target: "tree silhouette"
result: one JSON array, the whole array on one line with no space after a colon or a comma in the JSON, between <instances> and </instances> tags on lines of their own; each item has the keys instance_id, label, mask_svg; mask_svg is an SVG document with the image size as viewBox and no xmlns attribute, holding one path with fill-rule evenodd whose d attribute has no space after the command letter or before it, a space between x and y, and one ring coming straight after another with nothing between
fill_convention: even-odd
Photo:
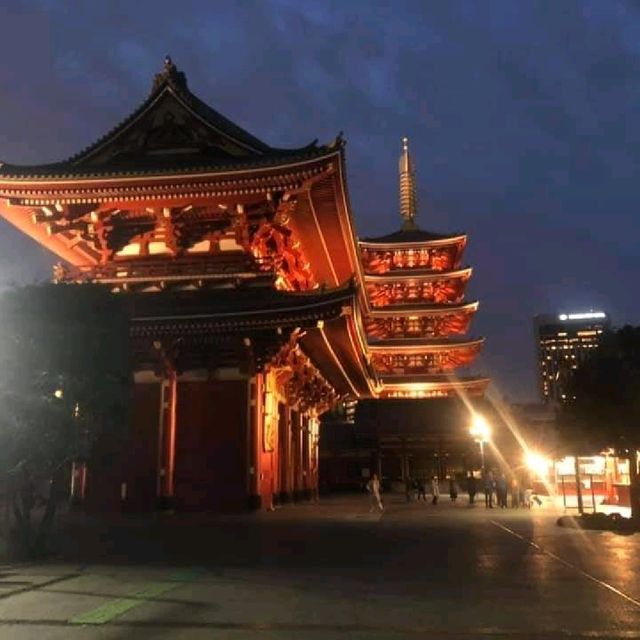
<instances>
[{"instance_id":1,"label":"tree silhouette","mask_svg":"<svg viewBox=\"0 0 640 640\"><path fill-rule=\"evenodd\" d=\"M125 426L130 369L129 361L128 320L124 300L98 285L58 285L46 284L10 290L0 296L0 464L8 489L8 506L20 530L26 551L30 556L42 552L55 515L59 483L72 461L81 459L87 455L92 443L106 430L115 430ZM33 522L33 514L42 506L43 513L38 523Z\"/></svg>"},{"instance_id":2,"label":"tree silhouette","mask_svg":"<svg viewBox=\"0 0 640 640\"><path fill-rule=\"evenodd\" d=\"M626 326L620 330L604 332L599 345L575 371L568 389L569 400L563 412L565 423L573 439L578 439L583 446L587 445L590 449L613 447L619 457L629 458L632 517L640 519L640 491L636 453L640 446L640 327Z\"/></svg>"}]
</instances>

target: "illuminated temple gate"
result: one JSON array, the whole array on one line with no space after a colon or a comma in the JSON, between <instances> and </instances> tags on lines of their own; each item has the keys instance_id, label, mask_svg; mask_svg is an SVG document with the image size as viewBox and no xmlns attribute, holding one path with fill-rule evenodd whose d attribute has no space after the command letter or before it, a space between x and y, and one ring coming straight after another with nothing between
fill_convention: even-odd
<instances>
[{"instance_id":1,"label":"illuminated temple gate","mask_svg":"<svg viewBox=\"0 0 640 640\"><path fill-rule=\"evenodd\" d=\"M343 141L282 150L263 143L206 105L189 90L185 76L168 58L162 72L156 75L150 96L127 118L91 146L64 162L35 166L0 165L0 215L61 258L53 277L60 283L93 282L109 287L115 294L129 296L133 310L131 341L134 355L133 418L126 445L105 437L88 463L86 501L88 508L145 510L160 503L186 509L236 509L307 497L317 487L319 415L343 399L443 396L458 392L483 393L487 379L455 379L453 369L470 363L482 343L462 339L477 305L463 303L463 291L471 270L459 268L466 237L436 237L415 228L413 200L403 205L404 230L387 237L359 243L355 234L346 190ZM405 146L404 194L414 188Z\"/></svg>"}]
</instances>

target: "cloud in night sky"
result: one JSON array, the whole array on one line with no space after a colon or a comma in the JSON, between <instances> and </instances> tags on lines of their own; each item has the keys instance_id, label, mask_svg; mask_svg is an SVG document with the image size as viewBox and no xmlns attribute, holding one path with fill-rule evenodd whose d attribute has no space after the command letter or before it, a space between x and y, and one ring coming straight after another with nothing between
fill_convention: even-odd
<instances>
[{"instance_id":1,"label":"cloud in night sky","mask_svg":"<svg viewBox=\"0 0 640 640\"><path fill-rule=\"evenodd\" d=\"M637 169L640 158L640 10L637 3L613 0L573 2L494 1L408 2L306 2L291 0L241 2L119 2L95 3L43 0L0 7L3 36L0 40L0 161L38 163L69 157L114 126L145 98L167 52L187 75L191 91L249 131L274 146L302 146L317 137L324 143L345 130L350 196L360 236L389 232L399 226L396 171L400 136L409 135L419 175L420 225L433 231L468 231L468 260L475 268L469 294L482 302L472 332L488 337L480 368L494 377L499 391L513 398L528 399L536 395L531 317L540 312L602 307L610 311L616 324L640 323L640 303L633 284L640 275ZM27 281L47 276L52 257L3 223L0 227L1 280Z\"/></svg>"}]
</instances>

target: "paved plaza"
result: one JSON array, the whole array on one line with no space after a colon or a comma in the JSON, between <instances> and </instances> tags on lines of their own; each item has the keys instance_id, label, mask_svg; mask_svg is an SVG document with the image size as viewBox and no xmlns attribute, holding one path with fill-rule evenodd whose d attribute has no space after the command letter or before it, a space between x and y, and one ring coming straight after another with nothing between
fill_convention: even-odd
<instances>
[{"instance_id":1,"label":"paved plaza","mask_svg":"<svg viewBox=\"0 0 640 640\"><path fill-rule=\"evenodd\" d=\"M556 527L554 515L544 512L486 510L482 504L470 509L464 498L453 506L447 498L437 505L404 502L404 496L386 496L385 514L369 514L367 495L328 498L319 505L294 505L254 516L162 516L152 520L131 516L106 523L79 517L67 520L58 541L61 554L46 563L0 566L0 638L50 640L150 638L282 639L511 638L640 638L640 535L621 536L607 532L581 532Z\"/></svg>"}]
</instances>

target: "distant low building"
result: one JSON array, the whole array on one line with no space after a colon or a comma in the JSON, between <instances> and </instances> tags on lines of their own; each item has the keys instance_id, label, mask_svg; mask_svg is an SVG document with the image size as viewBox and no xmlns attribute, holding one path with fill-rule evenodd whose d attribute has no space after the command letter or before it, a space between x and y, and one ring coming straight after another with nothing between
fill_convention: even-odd
<instances>
[{"instance_id":1,"label":"distant low building","mask_svg":"<svg viewBox=\"0 0 640 640\"><path fill-rule=\"evenodd\" d=\"M517 403L509 406L510 414L520 434L526 441L530 447L544 451L549 454L553 453L558 446L558 435L556 417L556 412L553 406L548 403Z\"/></svg>"},{"instance_id":2,"label":"distant low building","mask_svg":"<svg viewBox=\"0 0 640 640\"><path fill-rule=\"evenodd\" d=\"M540 397L544 403L560 404L567 400L567 386L572 372L599 343L601 335L609 326L609 315L602 311L583 312L537 315L534 319L534 329L537 351L538 374Z\"/></svg>"}]
</instances>

